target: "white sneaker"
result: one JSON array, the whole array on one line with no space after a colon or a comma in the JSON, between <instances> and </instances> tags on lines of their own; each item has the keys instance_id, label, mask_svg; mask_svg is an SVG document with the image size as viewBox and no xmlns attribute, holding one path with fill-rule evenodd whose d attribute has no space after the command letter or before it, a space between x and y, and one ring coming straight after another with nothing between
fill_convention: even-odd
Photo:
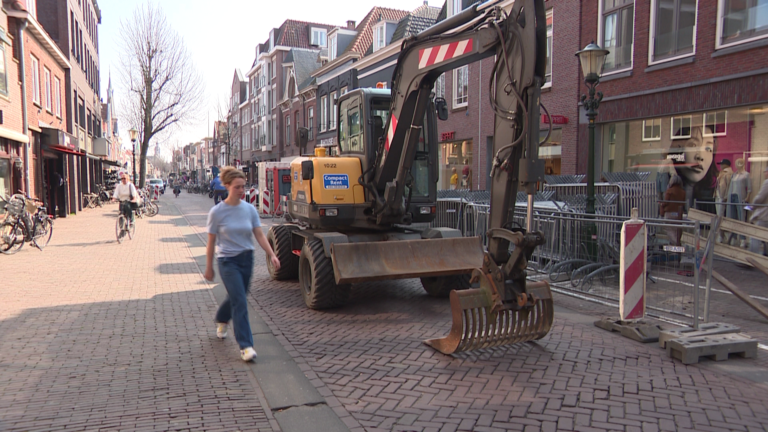
<instances>
[{"instance_id":1,"label":"white sneaker","mask_svg":"<svg viewBox=\"0 0 768 432\"><path fill-rule=\"evenodd\" d=\"M256 352L251 346L240 351L242 360L247 362L252 361L257 357L257 353Z\"/></svg>"},{"instance_id":2,"label":"white sneaker","mask_svg":"<svg viewBox=\"0 0 768 432\"><path fill-rule=\"evenodd\" d=\"M217 323L217 330L216 334L219 339L223 339L226 338L227 334L227 329L228 327L226 323Z\"/></svg>"}]
</instances>

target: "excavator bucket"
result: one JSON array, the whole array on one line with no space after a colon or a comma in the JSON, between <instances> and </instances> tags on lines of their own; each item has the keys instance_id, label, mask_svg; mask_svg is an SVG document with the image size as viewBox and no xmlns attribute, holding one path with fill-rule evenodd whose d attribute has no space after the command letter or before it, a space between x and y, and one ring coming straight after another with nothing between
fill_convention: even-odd
<instances>
[{"instance_id":1,"label":"excavator bucket","mask_svg":"<svg viewBox=\"0 0 768 432\"><path fill-rule=\"evenodd\" d=\"M450 296L452 315L452 326L449 334L445 338L426 340L425 343L443 354L450 354L542 339L549 331L553 323L554 314L553 302L549 285L546 281L532 282L526 285L528 304L520 309L499 309L494 307L493 294L488 278L478 270L480 274L480 288L469 289L460 291L451 291Z\"/></svg>"},{"instance_id":2,"label":"excavator bucket","mask_svg":"<svg viewBox=\"0 0 768 432\"><path fill-rule=\"evenodd\" d=\"M347 243L335 243L331 251L335 277L337 284L357 283L373 280L383 280L443 276L468 273L482 265L483 257L482 246L479 237L457 237L453 238Z\"/></svg>"}]
</instances>

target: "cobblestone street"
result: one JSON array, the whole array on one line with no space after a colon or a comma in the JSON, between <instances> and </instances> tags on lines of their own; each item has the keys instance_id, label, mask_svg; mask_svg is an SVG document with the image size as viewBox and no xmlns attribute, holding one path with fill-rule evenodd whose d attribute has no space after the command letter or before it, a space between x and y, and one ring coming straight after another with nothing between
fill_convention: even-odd
<instances>
[{"instance_id":1,"label":"cobblestone street","mask_svg":"<svg viewBox=\"0 0 768 432\"><path fill-rule=\"evenodd\" d=\"M422 340L445 335L450 327L449 301L426 296L417 280L354 284L351 301L345 308L320 312L306 309L296 282L272 282L267 273L263 252L258 251L250 301L257 314L252 319L259 358L254 366L239 360L235 342L217 340L211 321L221 288L204 282L200 270L206 214L212 203L207 197L184 193L178 198L165 194L158 217L137 221L137 237L120 245L114 241L115 205L56 220L52 243L42 252L26 246L17 255L0 257L6 285L0 305L0 430L304 430L285 415L330 407L342 430L367 431L541 431L764 431L768 425L768 370L764 366L766 351L759 349L757 361L734 358L722 365L705 359L700 365L686 366L667 357L657 344L640 344L593 327L592 321L612 311L600 306L557 294L555 324L548 336L538 342L445 357L423 344ZM279 403L270 380L278 380L289 390L319 394L307 402ZM276 340L283 355L259 342L268 336ZM726 323L733 306L723 306ZM291 385L301 378L312 385ZM737 374L739 368L761 373ZM280 365L287 367L282 374L273 372ZM754 329L766 325L754 319Z\"/></svg>"}]
</instances>

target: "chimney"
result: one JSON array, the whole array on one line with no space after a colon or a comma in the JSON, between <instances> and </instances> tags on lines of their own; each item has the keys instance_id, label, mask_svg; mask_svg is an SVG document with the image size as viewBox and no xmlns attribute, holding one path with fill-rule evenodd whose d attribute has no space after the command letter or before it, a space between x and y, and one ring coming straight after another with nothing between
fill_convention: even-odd
<instances>
[{"instance_id":1,"label":"chimney","mask_svg":"<svg viewBox=\"0 0 768 432\"><path fill-rule=\"evenodd\" d=\"M428 0L424 0L423 4L424 6L428 6Z\"/></svg>"},{"instance_id":2,"label":"chimney","mask_svg":"<svg viewBox=\"0 0 768 432\"><path fill-rule=\"evenodd\" d=\"M347 23L347 29L354 30L356 26L356 22L353 20L348 20Z\"/></svg>"}]
</instances>

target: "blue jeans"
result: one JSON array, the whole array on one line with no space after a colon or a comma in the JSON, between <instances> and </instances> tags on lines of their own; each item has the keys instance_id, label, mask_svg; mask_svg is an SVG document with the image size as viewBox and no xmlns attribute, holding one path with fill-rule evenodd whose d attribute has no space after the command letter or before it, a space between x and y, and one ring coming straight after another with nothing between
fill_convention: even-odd
<instances>
[{"instance_id":1,"label":"blue jeans","mask_svg":"<svg viewBox=\"0 0 768 432\"><path fill-rule=\"evenodd\" d=\"M217 204L222 200L223 200L227 199L228 193L226 189L222 190L214 190L214 203Z\"/></svg>"},{"instance_id":2,"label":"blue jeans","mask_svg":"<svg viewBox=\"0 0 768 432\"><path fill-rule=\"evenodd\" d=\"M226 299L220 306L216 314L215 320L219 323L227 323L232 320L235 337L241 349L253 346L253 339L248 316L247 295L253 270L253 251L245 251L233 257L219 257L218 262L220 275L228 294Z\"/></svg>"}]
</instances>

